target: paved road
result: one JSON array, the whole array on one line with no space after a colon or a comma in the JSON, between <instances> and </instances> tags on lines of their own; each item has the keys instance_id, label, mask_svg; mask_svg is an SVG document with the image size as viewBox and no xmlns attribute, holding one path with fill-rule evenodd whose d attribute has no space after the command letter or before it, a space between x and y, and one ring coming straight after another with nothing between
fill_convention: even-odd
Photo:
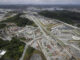
<instances>
[{"instance_id":1,"label":"paved road","mask_svg":"<svg viewBox=\"0 0 80 60\"><path fill-rule=\"evenodd\" d=\"M75 29L80 29L80 28L79 28L75 26L73 26L69 24L63 22L59 20L55 20L59 22L60 22L65 25L68 26L69 26Z\"/></svg>"},{"instance_id":2,"label":"paved road","mask_svg":"<svg viewBox=\"0 0 80 60\"><path fill-rule=\"evenodd\" d=\"M33 15L31 16L32 15L27 15L25 16L31 20L33 20L38 27L39 27L43 34L47 39L48 40L52 39L52 40L56 41L53 43L58 43L62 46L64 50L69 56L69 57L73 56L65 49L65 43L64 43L60 40L56 38L58 37L55 36L43 26L41 20L40 22L40 18L38 18ZM42 47L39 41L38 42L44 54L47 59L48 60L50 60L50 58L47 54L47 53ZM21 60L23 60L27 47L26 45L22 56L20 59ZM73 28L78 29L78 28L73 26L60 21L62 23L65 25L69 26ZM75 47L74 45L71 46ZM44 44L43 47L45 47ZM34 41L36 41L35 39ZM32 40L31 42L33 42ZM56 45L56 47L57 47L57 46ZM79 50L80 49L78 49L78 50ZM77 49L77 48L76 48L76 49Z\"/></svg>"},{"instance_id":3,"label":"paved road","mask_svg":"<svg viewBox=\"0 0 80 60\"><path fill-rule=\"evenodd\" d=\"M32 60L42 60L42 59L41 55L37 54L33 54L31 58L29 59Z\"/></svg>"},{"instance_id":4,"label":"paved road","mask_svg":"<svg viewBox=\"0 0 80 60\"><path fill-rule=\"evenodd\" d=\"M44 35L45 37L49 36L53 37L51 38L53 39L59 43L64 49L67 54L71 57L71 54L65 49L63 45L65 45L62 41L58 40L56 36L52 36L54 35L52 34L43 26L42 25L38 17L37 19L35 16L27 16L28 19L29 17L29 19L34 21L38 26ZM47 60L51 60L47 57L46 55ZM45 54L44 51L43 53ZM48 38L48 40L49 40L49 39ZM63 44L62 45L62 43L63 43Z\"/></svg>"},{"instance_id":5,"label":"paved road","mask_svg":"<svg viewBox=\"0 0 80 60\"><path fill-rule=\"evenodd\" d=\"M26 53L26 51L28 47L28 45L26 44L22 55L20 59L21 60L23 60Z\"/></svg>"}]
</instances>

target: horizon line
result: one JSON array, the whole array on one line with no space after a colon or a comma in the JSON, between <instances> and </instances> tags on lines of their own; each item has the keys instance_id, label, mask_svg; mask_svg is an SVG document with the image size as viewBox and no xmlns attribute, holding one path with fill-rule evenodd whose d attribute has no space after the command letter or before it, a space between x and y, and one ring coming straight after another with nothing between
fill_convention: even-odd
<instances>
[{"instance_id":1,"label":"horizon line","mask_svg":"<svg viewBox=\"0 0 80 60\"><path fill-rule=\"evenodd\" d=\"M80 4L0 4L1 5L80 5Z\"/></svg>"}]
</instances>

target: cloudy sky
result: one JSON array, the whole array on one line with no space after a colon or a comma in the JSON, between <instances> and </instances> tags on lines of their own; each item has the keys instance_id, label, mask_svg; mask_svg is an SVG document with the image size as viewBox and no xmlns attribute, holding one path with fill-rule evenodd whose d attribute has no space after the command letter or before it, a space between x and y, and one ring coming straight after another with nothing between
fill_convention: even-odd
<instances>
[{"instance_id":1,"label":"cloudy sky","mask_svg":"<svg viewBox=\"0 0 80 60\"><path fill-rule=\"evenodd\" d=\"M0 0L0 4L80 4L80 0Z\"/></svg>"}]
</instances>

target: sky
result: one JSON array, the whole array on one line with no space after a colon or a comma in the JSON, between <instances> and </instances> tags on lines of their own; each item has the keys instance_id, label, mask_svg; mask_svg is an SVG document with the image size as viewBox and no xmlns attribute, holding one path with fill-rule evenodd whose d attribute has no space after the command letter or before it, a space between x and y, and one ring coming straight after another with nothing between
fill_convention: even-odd
<instances>
[{"instance_id":1,"label":"sky","mask_svg":"<svg viewBox=\"0 0 80 60\"><path fill-rule=\"evenodd\" d=\"M0 0L0 4L80 4L80 0Z\"/></svg>"}]
</instances>

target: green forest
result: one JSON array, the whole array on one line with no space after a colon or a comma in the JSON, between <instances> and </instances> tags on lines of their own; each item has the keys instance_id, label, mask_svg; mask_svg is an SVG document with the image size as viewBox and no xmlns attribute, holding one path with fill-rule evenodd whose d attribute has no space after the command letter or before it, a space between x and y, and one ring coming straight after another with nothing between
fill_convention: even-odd
<instances>
[{"instance_id":1,"label":"green forest","mask_svg":"<svg viewBox=\"0 0 80 60\"><path fill-rule=\"evenodd\" d=\"M22 17L19 17L23 14L20 13L15 16L8 18L5 20L0 22L1 23L5 23L9 22L14 23L18 26L21 27L25 27L23 26L29 25L36 26L34 22L26 18Z\"/></svg>"},{"instance_id":2,"label":"green forest","mask_svg":"<svg viewBox=\"0 0 80 60\"><path fill-rule=\"evenodd\" d=\"M24 48L25 44L24 43L20 41L21 40L15 37L13 37L11 41L5 40L0 39L0 50L6 50L7 51L5 55L3 56L2 57L0 60L19 60L19 59L22 55Z\"/></svg>"},{"instance_id":3,"label":"green forest","mask_svg":"<svg viewBox=\"0 0 80 60\"><path fill-rule=\"evenodd\" d=\"M7 27L6 26L6 24L0 24L0 29Z\"/></svg>"},{"instance_id":4,"label":"green forest","mask_svg":"<svg viewBox=\"0 0 80 60\"><path fill-rule=\"evenodd\" d=\"M45 10L47 11L43 11L39 12L40 15L50 18L58 19L59 20L70 24L74 24L75 22L73 21L79 21L80 23L80 13L76 12L69 11L65 10L61 10L49 11Z\"/></svg>"}]
</instances>

